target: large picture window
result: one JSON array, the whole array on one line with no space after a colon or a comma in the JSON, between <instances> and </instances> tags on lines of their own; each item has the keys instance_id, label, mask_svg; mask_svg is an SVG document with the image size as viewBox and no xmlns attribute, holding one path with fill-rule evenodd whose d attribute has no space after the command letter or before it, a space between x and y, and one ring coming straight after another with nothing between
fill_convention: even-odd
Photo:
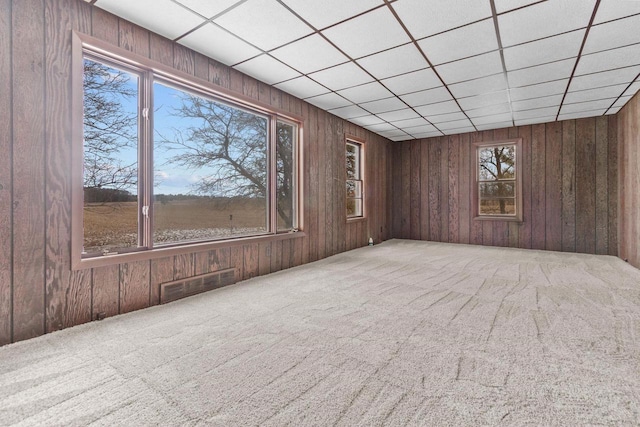
<instances>
[{"instance_id":1,"label":"large picture window","mask_svg":"<svg viewBox=\"0 0 640 427\"><path fill-rule=\"evenodd\" d=\"M474 198L477 219L522 220L522 190L520 172L521 140L508 141L487 143L476 143L476 158Z\"/></svg>"},{"instance_id":2,"label":"large picture window","mask_svg":"<svg viewBox=\"0 0 640 427\"><path fill-rule=\"evenodd\" d=\"M82 259L186 244L296 231L298 226L298 188L299 124L292 118L221 96L207 88L149 67L85 47L82 51L82 185L81 200L73 203L82 206Z\"/></svg>"}]
</instances>

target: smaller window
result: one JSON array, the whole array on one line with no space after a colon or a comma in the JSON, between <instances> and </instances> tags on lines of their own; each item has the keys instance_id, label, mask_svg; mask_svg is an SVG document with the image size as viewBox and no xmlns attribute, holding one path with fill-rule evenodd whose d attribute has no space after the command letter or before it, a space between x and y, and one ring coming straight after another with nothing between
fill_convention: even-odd
<instances>
[{"instance_id":1,"label":"smaller window","mask_svg":"<svg viewBox=\"0 0 640 427\"><path fill-rule=\"evenodd\" d=\"M520 173L521 139L501 142L481 143L474 144L476 148L476 168L474 168L474 184L475 214L476 219L513 220L522 221L522 189Z\"/></svg>"},{"instance_id":2,"label":"smaller window","mask_svg":"<svg viewBox=\"0 0 640 427\"><path fill-rule=\"evenodd\" d=\"M363 144L351 140L347 140L346 145L346 200L347 218L356 218L364 216L363 183Z\"/></svg>"}]
</instances>

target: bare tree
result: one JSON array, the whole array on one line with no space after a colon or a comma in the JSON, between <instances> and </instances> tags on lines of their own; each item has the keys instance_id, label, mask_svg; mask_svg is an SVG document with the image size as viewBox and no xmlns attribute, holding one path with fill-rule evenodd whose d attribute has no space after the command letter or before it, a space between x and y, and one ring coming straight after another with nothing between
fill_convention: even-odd
<instances>
[{"instance_id":1,"label":"bare tree","mask_svg":"<svg viewBox=\"0 0 640 427\"><path fill-rule=\"evenodd\" d=\"M131 75L101 63L90 60L84 60L84 189L98 189L105 188L123 190L135 188L137 181L137 162L125 162L119 154L123 149L137 146L137 111L129 113L123 104L135 100L138 91L131 86Z\"/></svg>"},{"instance_id":2,"label":"bare tree","mask_svg":"<svg viewBox=\"0 0 640 427\"><path fill-rule=\"evenodd\" d=\"M203 195L229 197L267 198L267 142L268 122L266 118L240 109L191 94L183 93L181 97L181 105L172 111L172 115L185 120L188 125L178 128L173 128L173 136L158 135L160 144L168 151L175 151L169 162L200 172L207 171L193 186L194 192ZM277 164L278 212L281 218L286 224L290 224L292 212L285 205L292 197L292 133L284 126L277 126Z\"/></svg>"},{"instance_id":3,"label":"bare tree","mask_svg":"<svg viewBox=\"0 0 640 427\"><path fill-rule=\"evenodd\" d=\"M497 183L486 186L486 192L490 195L496 197L505 196L509 194L507 186L512 184L507 184L499 181L506 179L514 178L515 154L515 146L502 146L480 150L481 179L486 179L495 180ZM499 203L500 214L506 214L506 206L505 199L500 198Z\"/></svg>"}]
</instances>

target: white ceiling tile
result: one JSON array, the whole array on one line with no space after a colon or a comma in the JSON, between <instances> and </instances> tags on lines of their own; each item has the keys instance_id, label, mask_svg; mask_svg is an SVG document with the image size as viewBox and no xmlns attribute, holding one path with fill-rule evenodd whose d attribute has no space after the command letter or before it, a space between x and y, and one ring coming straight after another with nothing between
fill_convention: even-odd
<instances>
[{"instance_id":1,"label":"white ceiling tile","mask_svg":"<svg viewBox=\"0 0 640 427\"><path fill-rule=\"evenodd\" d=\"M428 122L423 118L419 117L420 118L404 119L405 120L392 121L393 124L398 127L403 129L410 128L426 126L430 126Z\"/></svg>"},{"instance_id":2,"label":"white ceiling tile","mask_svg":"<svg viewBox=\"0 0 640 427\"><path fill-rule=\"evenodd\" d=\"M480 125L495 124L500 123L507 122L511 125L511 113L504 113L502 114L472 118L472 121L477 128Z\"/></svg>"},{"instance_id":3,"label":"white ceiling tile","mask_svg":"<svg viewBox=\"0 0 640 427\"><path fill-rule=\"evenodd\" d=\"M269 50L302 37L311 33L312 29L279 3L271 0L247 0L247 1L215 19L214 22L252 44L264 50Z\"/></svg>"},{"instance_id":4,"label":"white ceiling tile","mask_svg":"<svg viewBox=\"0 0 640 427\"><path fill-rule=\"evenodd\" d=\"M478 108L472 109L465 109L465 114L473 120L473 118L486 116L491 115L495 115L503 113L511 113L511 108L509 103L504 103L502 104L498 104L487 106L482 106Z\"/></svg>"},{"instance_id":5,"label":"white ceiling tile","mask_svg":"<svg viewBox=\"0 0 640 427\"><path fill-rule=\"evenodd\" d=\"M526 118L518 120L515 120L515 122L516 126L533 125L531 124L548 123L553 122L557 119L556 118L555 114L552 115L539 117L530 118Z\"/></svg>"},{"instance_id":6,"label":"white ceiling tile","mask_svg":"<svg viewBox=\"0 0 640 427\"><path fill-rule=\"evenodd\" d=\"M627 96L632 96L636 94L640 89L640 81L637 81L632 84L629 87L625 92L624 95Z\"/></svg>"},{"instance_id":7,"label":"white ceiling tile","mask_svg":"<svg viewBox=\"0 0 640 427\"><path fill-rule=\"evenodd\" d=\"M411 106L415 107L417 106L441 102L445 101L452 100L451 94L449 92L445 87L441 86L435 88L411 93L400 96L401 99Z\"/></svg>"},{"instance_id":8,"label":"white ceiling tile","mask_svg":"<svg viewBox=\"0 0 640 427\"><path fill-rule=\"evenodd\" d=\"M503 46L507 47L532 40L555 35L564 32L586 27L589 23L595 4L595 0L551 0L498 16L499 27Z\"/></svg>"},{"instance_id":9,"label":"white ceiling tile","mask_svg":"<svg viewBox=\"0 0 640 427\"><path fill-rule=\"evenodd\" d=\"M561 111L561 115L586 111L590 111L606 109L610 107L616 100L616 98L609 99L603 99L585 102L573 103L567 103L563 104Z\"/></svg>"},{"instance_id":10,"label":"white ceiling tile","mask_svg":"<svg viewBox=\"0 0 640 427\"><path fill-rule=\"evenodd\" d=\"M482 77L503 72L501 58L499 52L493 52L438 66L436 69L445 82L449 84L463 81Z\"/></svg>"},{"instance_id":11,"label":"white ceiling tile","mask_svg":"<svg viewBox=\"0 0 640 427\"><path fill-rule=\"evenodd\" d=\"M489 0L432 0L428 1L420 0L399 0L391 4L414 38L418 39L486 18L490 17L492 13Z\"/></svg>"},{"instance_id":12,"label":"white ceiling tile","mask_svg":"<svg viewBox=\"0 0 640 427\"><path fill-rule=\"evenodd\" d=\"M602 52L585 55L581 57L576 70L576 75L591 73L640 64L640 44L628 46Z\"/></svg>"},{"instance_id":13,"label":"white ceiling tile","mask_svg":"<svg viewBox=\"0 0 640 427\"><path fill-rule=\"evenodd\" d=\"M390 122L394 122L399 120L412 119L419 118L420 116L416 112L409 108L403 108L405 109L376 114L381 118Z\"/></svg>"},{"instance_id":14,"label":"white ceiling tile","mask_svg":"<svg viewBox=\"0 0 640 427\"><path fill-rule=\"evenodd\" d=\"M389 139L394 142L398 142L411 140L415 139L414 137L407 135L403 136L395 137L386 137Z\"/></svg>"},{"instance_id":15,"label":"white ceiling tile","mask_svg":"<svg viewBox=\"0 0 640 427\"><path fill-rule=\"evenodd\" d=\"M410 72L428 67L428 64L413 43L411 43L356 60L357 62L378 79L382 79L400 74Z\"/></svg>"},{"instance_id":16,"label":"white ceiling tile","mask_svg":"<svg viewBox=\"0 0 640 427\"><path fill-rule=\"evenodd\" d=\"M364 108L374 114L397 110L402 109L407 107L402 101L395 97L391 98L387 98L375 101L368 102L360 104Z\"/></svg>"},{"instance_id":17,"label":"white ceiling tile","mask_svg":"<svg viewBox=\"0 0 640 427\"><path fill-rule=\"evenodd\" d=\"M304 76L303 76L277 84L276 87L299 98L303 99L309 97L315 96L329 92L326 88L312 80Z\"/></svg>"},{"instance_id":18,"label":"white ceiling tile","mask_svg":"<svg viewBox=\"0 0 640 427\"><path fill-rule=\"evenodd\" d=\"M95 5L101 8L170 39L174 39L184 34L204 22L203 18L196 14L168 0L141 0L133 2L128 0L102 0ZM152 9L153 13L149 13Z\"/></svg>"},{"instance_id":19,"label":"white ceiling tile","mask_svg":"<svg viewBox=\"0 0 640 427\"><path fill-rule=\"evenodd\" d=\"M284 0L284 3L317 29L322 29L329 26L376 7L384 4L383 0L351 0L347 1L341 0L324 0L320 1L298 0Z\"/></svg>"},{"instance_id":20,"label":"white ceiling tile","mask_svg":"<svg viewBox=\"0 0 640 427\"><path fill-rule=\"evenodd\" d=\"M496 12L499 14L511 10L531 4L541 0L494 0L496 8Z\"/></svg>"},{"instance_id":21,"label":"white ceiling tile","mask_svg":"<svg viewBox=\"0 0 640 427\"><path fill-rule=\"evenodd\" d=\"M367 116L359 117L350 119L351 122L364 127L372 125L377 124L383 123L383 120L378 117L374 115L369 115Z\"/></svg>"},{"instance_id":22,"label":"white ceiling tile","mask_svg":"<svg viewBox=\"0 0 640 427\"><path fill-rule=\"evenodd\" d=\"M427 123L419 126L413 126L409 127L405 126L400 126L398 123L397 126L402 128L405 132L412 134L421 134L427 132L438 132L436 128L432 125Z\"/></svg>"},{"instance_id":23,"label":"white ceiling tile","mask_svg":"<svg viewBox=\"0 0 640 427\"><path fill-rule=\"evenodd\" d=\"M512 106L514 111L518 111L541 108L546 107L559 107L561 102L562 102L563 94L556 94L558 95L547 96L519 101L513 101Z\"/></svg>"},{"instance_id":24,"label":"white ceiling tile","mask_svg":"<svg viewBox=\"0 0 640 427\"><path fill-rule=\"evenodd\" d=\"M457 104L453 100L444 102L416 107L416 111L420 114L424 116L428 119L432 116L436 115L456 112L460 112L460 109Z\"/></svg>"},{"instance_id":25,"label":"white ceiling tile","mask_svg":"<svg viewBox=\"0 0 640 427\"><path fill-rule=\"evenodd\" d=\"M502 104L508 103L509 97L507 91L501 91L470 97L458 98L458 102L463 109L471 109L489 106L493 105Z\"/></svg>"},{"instance_id":26,"label":"white ceiling tile","mask_svg":"<svg viewBox=\"0 0 640 427\"><path fill-rule=\"evenodd\" d=\"M580 90L606 86L614 84L629 83L633 81L640 71L640 66L635 66L601 72L579 76L575 76L572 80L571 87L572 90Z\"/></svg>"},{"instance_id":27,"label":"white ceiling tile","mask_svg":"<svg viewBox=\"0 0 640 427\"><path fill-rule=\"evenodd\" d=\"M377 124L366 126L365 125L366 129L370 130L374 132L379 132L397 130L397 127L388 123L379 123L381 124Z\"/></svg>"},{"instance_id":28,"label":"white ceiling tile","mask_svg":"<svg viewBox=\"0 0 640 427\"><path fill-rule=\"evenodd\" d=\"M640 15L623 19L609 23L593 26L590 31L582 54L586 54L636 43L640 43Z\"/></svg>"},{"instance_id":29,"label":"white ceiling tile","mask_svg":"<svg viewBox=\"0 0 640 427\"><path fill-rule=\"evenodd\" d=\"M437 77L433 70L429 68L390 78L381 81L389 90L399 95L417 91L441 86L441 82Z\"/></svg>"},{"instance_id":30,"label":"white ceiling tile","mask_svg":"<svg viewBox=\"0 0 640 427\"><path fill-rule=\"evenodd\" d=\"M347 120L359 117L368 116L369 114L368 112L356 105L347 106L335 109L329 110L330 113L342 118L347 119Z\"/></svg>"},{"instance_id":31,"label":"white ceiling tile","mask_svg":"<svg viewBox=\"0 0 640 427\"><path fill-rule=\"evenodd\" d=\"M615 85L592 89L572 92L568 92L564 102L566 104L603 99L616 98L623 94L628 84L621 84L619 85Z\"/></svg>"},{"instance_id":32,"label":"white ceiling tile","mask_svg":"<svg viewBox=\"0 0 640 427\"><path fill-rule=\"evenodd\" d=\"M303 73L307 74L322 69L330 67L348 61L348 58L336 49L318 34L314 34L270 52L273 56L277 58Z\"/></svg>"},{"instance_id":33,"label":"white ceiling tile","mask_svg":"<svg viewBox=\"0 0 640 427\"><path fill-rule=\"evenodd\" d=\"M633 96L622 96L613 104L612 109L618 109L623 107L632 97Z\"/></svg>"},{"instance_id":34,"label":"white ceiling tile","mask_svg":"<svg viewBox=\"0 0 640 427\"><path fill-rule=\"evenodd\" d=\"M386 7L382 7L353 19L342 23L323 31L323 34L347 54L353 58L357 58L410 42L409 38L396 19Z\"/></svg>"},{"instance_id":35,"label":"white ceiling tile","mask_svg":"<svg viewBox=\"0 0 640 427\"><path fill-rule=\"evenodd\" d=\"M486 130L491 130L505 128L514 126L512 121L504 121L502 122L491 123L481 124L477 124L476 122L476 127L479 131Z\"/></svg>"},{"instance_id":36,"label":"white ceiling tile","mask_svg":"<svg viewBox=\"0 0 640 427\"><path fill-rule=\"evenodd\" d=\"M377 82L373 82L338 91L339 94L355 103L359 103L377 100L394 96L393 94Z\"/></svg>"},{"instance_id":37,"label":"white ceiling tile","mask_svg":"<svg viewBox=\"0 0 640 427\"><path fill-rule=\"evenodd\" d=\"M465 114L461 112L453 112L444 114L429 116L429 120L434 124L438 126L442 123L446 123L447 122L463 120L467 118Z\"/></svg>"},{"instance_id":38,"label":"white ceiling tile","mask_svg":"<svg viewBox=\"0 0 640 427\"><path fill-rule=\"evenodd\" d=\"M179 43L197 51L226 65L232 65L260 54L259 50L230 34L226 31L214 25L209 23L180 39Z\"/></svg>"},{"instance_id":39,"label":"white ceiling tile","mask_svg":"<svg viewBox=\"0 0 640 427\"><path fill-rule=\"evenodd\" d=\"M179 2L194 11L208 18L211 18L236 4L240 2L240 0L219 0L215 1L205 0L179 0Z\"/></svg>"},{"instance_id":40,"label":"white ceiling tile","mask_svg":"<svg viewBox=\"0 0 640 427\"><path fill-rule=\"evenodd\" d=\"M439 131L435 130L436 131L427 132L415 133L411 132L411 135L415 138L419 139L424 138L438 137L443 135L444 134Z\"/></svg>"},{"instance_id":41,"label":"white ceiling tile","mask_svg":"<svg viewBox=\"0 0 640 427\"><path fill-rule=\"evenodd\" d=\"M575 63L575 59L564 60L514 71L508 71L507 75L509 80L509 84L511 88L563 79L570 77Z\"/></svg>"},{"instance_id":42,"label":"white ceiling tile","mask_svg":"<svg viewBox=\"0 0 640 427\"><path fill-rule=\"evenodd\" d=\"M397 129L396 130L382 131L377 133L379 134L386 137L393 138L400 138L398 137L408 138L409 136L404 131Z\"/></svg>"},{"instance_id":43,"label":"white ceiling tile","mask_svg":"<svg viewBox=\"0 0 640 427\"><path fill-rule=\"evenodd\" d=\"M459 97L473 96L485 93L493 92L507 89L507 84L503 73L468 81L454 84L448 86L454 96Z\"/></svg>"},{"instance_id":44,"label":"white ceiling tile","mask_svg":"<svg viewBox=\"0 0 640 427\"><path fill-rule=\"evenodd\" d=\"M562 79L564 80L552 81L533 85L514 88L510 89L510 95L512 102L522 100L560 94L560 95L564 94L568 83L568 79Z\"/></svg>"},{"instance_id":45,"label":"white ceiling tile","mask_svg":"<svg viewBox=\"0 0 640 427\"><path fill-rule=\"evenodd\" d=\"M338 95L334 93L325 94L305 99L306 101L322 109L327 110L334 108L344 107L350 105L350 102L346 100Z\"/></svg>"},{"instance_id":46,"label":"white ceiling tile","mask_svg":"<svg viewBox=\"0 0 640 427\"><path fill-rule=\"evenodd\" d=\"M434 65L440 64L475 55L484 53L498 49L497 39L494 24L492 19L488 19L454 30L446 32L423 39L418 42L424 53Z\"/></svg>"},{"instance_id":47,"label":"white ceiling tile","mask_svg":"<svg viewBox=\"0 0 640 427\"><path fill-rule=\"evenodd\" d=\"M595 24L615 19L631 15L640 13L640 2L633 0L601 0L594 22Z\"/></svg>"},{"instance_id":48,"label":"white ceiling tile","mask_svg":"<svg viewBox=\"0 0 640 427\"><path fill-rule=\"evenodd\" d=\"M356 65L352 62L348 62L328 69L309 74L309 77L330 88L335 91L349 87L367 83L373 80L373 78L363 71Z\"/></svg>"},{"instance_id":49,"label":"white ceiling tile","mask_svg":"<svg viewBox=\"0 0 640 427\"><path fill-rule=\"evenodd\" d=\"M563 114L559 115L558 119L559 121L591 117L595 117L599 116L604 115L606 109L596 109L598 110L583 111Z\"/></svg>"},{"instance_id":50,"label":"white ceiling tile","mask_svg":"<svg viewBox=\"0 0 640 427\"><path fill-rule=\"evenodd\" d=\"M436 127L442 131L447 130L458 129L462 128L473 127L473 125L469 120L465 118L466 119L453 121L438 124Z\"/></svg>"},{"instance_id":51,"label":"white ceiling tile","mask_svg":"<svg viewBox=\"0 0 640 427\"><path fill-rule=\"evenodd\" d=\"M554 119L558 111L558 107L546 107L544 108L533 109L522 111L514 111L513 114L514 120L518 121L520 120L536 118L554 116Z\"/></svg>"},{"instance_id":52,"label":"white ceiling tile","mask_svg":"<svg viewBox=\"0 0 640 427\"><path fill-rule=\"evenodd\" d=\"M298 72L271 57L266 54L264 54L252 59L251 59L236 66L234 68L259 80L268 84L273 84L301 76Z\"/></svg>"},{"instance_id":53,"label":"white ceiling tile","mask_svg":"<svg viewBox=\"0 0 640 427\"><path fill-rule=\"evenodd\" d=\"M507 70L512 70L551 62L568 58L577 57L584 37L585 30L572 31L572 32L504 49L504 56Z\"/></svg>"}]
</instances>

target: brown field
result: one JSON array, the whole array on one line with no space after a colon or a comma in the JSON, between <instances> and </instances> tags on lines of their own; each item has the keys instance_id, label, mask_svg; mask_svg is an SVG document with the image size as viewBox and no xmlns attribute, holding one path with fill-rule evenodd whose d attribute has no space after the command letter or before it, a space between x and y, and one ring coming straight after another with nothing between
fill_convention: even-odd
<instances>
[{"instance_id":1,"label":"brown field","mask_svg":"<svg viewBox=\"0 0 640 427\"><path fill-rule=\"evenodd\" d=\"M249 234L265 230L266 204L264 200L252 199L215 200L201 199L168 201L164 203L156 202L154 206L154 242L159 243L169 243L187 240L210 239L233 235ZM111 203L86 203L84 209L84 247L86 252L96 252L134 246L137 244L137 202L113 202Z\"/></svg>"}]
</instances>

